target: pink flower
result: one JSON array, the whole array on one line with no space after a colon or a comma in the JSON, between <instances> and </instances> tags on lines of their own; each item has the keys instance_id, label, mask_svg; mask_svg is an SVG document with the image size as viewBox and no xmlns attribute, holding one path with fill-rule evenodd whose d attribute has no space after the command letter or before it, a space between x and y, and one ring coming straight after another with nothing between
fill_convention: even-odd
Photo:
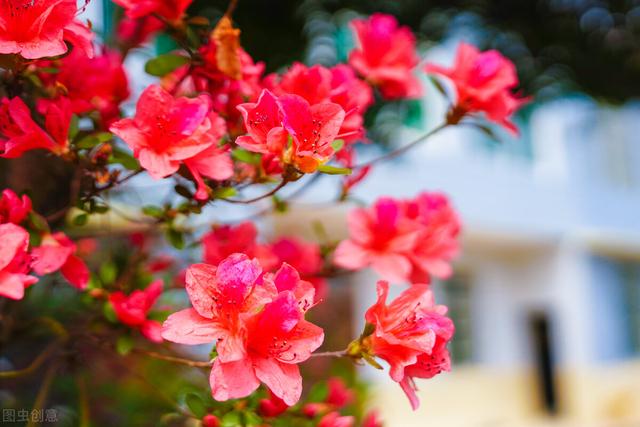
<instances>
[{"instance_id":1,"label":"pink flower","mask_svg":"<svg viewBox=\"0 0 640 427\"><path fill-rule=\"evenodd\" d=\"M324 263L320 251L319 245L311 242L306 242L295 237L283 237L269 244L269 250L277 260L276 265L286 263L292 266L300 275L303 279L312 283L315 289L315 295L316 301L323 298L326 293L327 284L325 280L319 276L322 271Z\"/></svg>"},{"instance_id":2,"label":"pink flower","mask_svg":"<svg viewBox=\"0 0 640 427\"><path fill-rule=\"evenodd\" d=\"M416 52L415 39L410 29L403 26L399 27L394 16L376 13L368 19L357 19L352 22L352 26L359 44L358 48L351 52L349 59L349 64L373 85L378 87L384 97L389 99L406 98L415 98L421 95L422 89L419 81L413 74L413 70L420 61Z\"/></svg>"},{"instance_id":3,"label":"pink flower","mask_svg":"<svg viewBox=\"0 0 640 427\"><path fill-rule=\"evenodd\" d=\"M170 21L179 21L183 16L186 10L192 2L192 0L114 0L114 2L124 8L128 17L131 18L138 18L154 14L156 14Z\"/></svg>"},{"instance_id":4,"label":"pink flower","mask_svg":"<svg viewBox=\"0 0 640 427\"><path fill-rule=\"evenodd\" d=\"M213 397L218 400L245 397L254 391L262 381L277 396L290 406L297 402L300 396L302 383L297 364L307 359L323 340L322 330L304 319L305 288L286 269L272 277L262 277L262 271L257 260L250 260L245 254L233 254L221 262L218 267L202 264L191 266L187 273L187 291L194 308L171 314L163 326L163 336L166 340L191 345L215 342L218 355L213 364L210 379ZM292 286L293 290L279 291L279 287Z\"/></svg>"},{"instance_id":5,"label":"pink flower","mask_svg":"<svg viewBox=\"0 0 640 427\"><path fill-rule=\"evenodd\" d=\"M443 279L449 278L453 272L449 262L459 253L459 243L457 239L460 231L460 221L456 213L445 195L438 193L431 193L423 192L414 199L405 202L405 213L408 218L419 223L421 227L415 248L410 253L410 258L414 267L412 272L411 281L415 283L430 283L430 275Z\"/></svg>"},{"instance_id":6,"label":"pink flower","mask_svg":"<svg viewBox=\"0 0 640 427\"><path fill-rule=\"evenodd\" d=\"M513 134L519 133L516 127L510 120L511 115L527 101L527 99L517 98L511 92L518 84L518 78L514 64L494 49L481 53L476 47L462 42L458 48L454 65L449 69L433 64L428 64L424 70L428 73L439 74L450 79L454 86L457 94L455 112L457 120L468 113L484 112L488 119L503 126Z\"/></svg>"},{"instance_id":7,"label":"pink flower","mask_svg":"<svg viewBox=\"0 0 640 427\"><path fill-rule=\"evenodd\" d=\"M237 138L236 143L247 150L262 153L271 153L279 156L286 163L292 163L300 170L306 173L315 171L319 165L329 160L334 155L334 150L331 144L338 136L345 114L344 110L337 104L327 102L311 105L303 98L297 95L287 94L277 98L269 90L264 90L260 96L257 103L247 103L237 106L243 115L248 134ZM286 146L290 135L292 139L291 147Z\"/></svg>"},{"instance_id":8,"label":"pink flower","mask_svg":"<svg viewBox=\"0 0 640 427\"><path fill-rule=\"evenodd\" d=\"M258 412L263 416L272 418L277 416L285 412L289 407L284 401L270 391L269 392L269 399L261 399L259 403Z\"/></svg>"},{"instance_id":9,"label":"pink flower","mask_svg":"<svg viewBox=\"0 0 640 427\"><path fill-rule=\"evenodd\" d=\"M35 273L42 276L59 270L68 282L78 289L81 290L85 289L89 280L90 273L84 261L76 255L76 246L70 238L60 232L43 236L40 246L33 248L31 252L33 257L32 267Z\"/></svg>"},{"instance_id":10,"label":"pink flower","mask_svg":"<svg viewBox=\"0 0 640 427\"><path fill-rule=\"evenodd\" d=\"M335 265L352 270L359 270L369 265L384 278L394 282L405 282L411 274L412 266L409 254L416 245L418 236L418 227L414 222L407 219L403 214L402 203L390 198L381 198L369 209L358 208L349 213L348 222L350 233L350 238L340 243L334 254Z\"/></svg>"},{"instance_id":11,"label":"pink flower","mask_svg":"<svg viewBox=\"0 0 640 427\"><path fill-rule=\"evenodd\" d=\"M331 405L338 409L350 404L354 401L354 392L348 388L342 379L338 377L334 377L327 380L328 390L328 394L325 400L326 403Z\"/></svg>"},{"instance_id":12,"label":"pink flower","mask_svg":"<svg viewBox=\"0 0 640 427\"><path fill-rule=\"evenodd\" d=\"M334 411L327 414L321 418L318 424L318 427L352 427L355 422L355 418L352 416L342 416L337 412Z\"/></svg>"},{"instance_id":13,"label":"pink flower","mask_svg":"<svg viewBox=\"0 0 640 427\"><path fill-rule=\"evenodd\" d=\"M0 224L0 240L2 243L0 246L0 295L9 298L17 300L22 299L24 295L24 289L38 281L37 278L27 275L28 271L30 258L27 252L29 241L29 236L26 230L12 223Z\"/></svg>"},{"instance_id":14,"label":"pink flower","mask_svg":"<svg viewBox=\"0 0 640 427\"><path fill-rule=\"evenodd\" d=\"M8 223L19 224L22 222L31 211L32 205L30 198L26 195L19 197L16 193L9 189L5 189L0 196L0 224Z\"/></svg>"},{"instance_id":15,"label":"pink flower","mask_svg":"<svg viewBox=\"0 0 640 427\"><path fill-rule=\"evenodd\" d=\"M59 98L55 100L42 99L37 102L38 111L45 116L45 124L46 132L33 120L30 110L20 98L16 97L11 99L3 98L0 102L0 157L9 158L16 158L21 156L24 152L36 149L46 149L57 155L68 153L68 133L72 114L70 101L66 98Z\"/></svg>"},{"instance_id":16,"label":"pink flower","mask_svg":"<svg viewBox=\"0 0 640 427\"><path fill-rule=\"evenodd\" d=\"M228 147L223 148L218 145L221 140L226 133L226 127L225 122L217 113L213 112L208 115L212 125L210 135L216 142L208 148L192 157L183 161L188 168L197 184L197 191L194 197L198 200L207 200L209 197L209 188L205 183L202 177L203 176L219 181L222 181L231 177L234 172L233 167L233 163L228 153Z\"/></svg>"},{"instance_id":17,"label":"pink flower","mask_svg":"<svg viewBox=\"0 0 640 427\"><path fill-rule=\"evenodd\" d=\"M162 342L161 330L161 326L160 322L148 319L148 314L154 304L162 292L163 285L162 280L157 280L148 285L146 289L133 291L129 296L120 291L114 292L109 296L109 300L119 320L126 325L139 329L146 338L154 342Z\"/></svg>"},{"instance_id":18,"label":"pink flower","mask_svg":"<svg viewBox=\"0 0 640 427\"><path fill-rule=\"evenodd\" d=\"M136 47L148 41L152 36L163 28L164 24L157 18L151 15L140 18L130 18L125 15L119 22L116 31L118 42L128 48Z\"/></svg>"},{"instance_id":19,"label":"pink flower","mask_svg":"<svg viewBox=\"0 0 640 427\"><path fill-rule=\"evenodd\" d=\"M76 0L6 0L0 3L0 54L19 54L23 57L29 59L57 56L66 53L68 49L65 40L70 42L77 47L86 50L88 55L92 54L91 40L93 36L90 30L82 24L74 20L77 13Z\"/></svg>"},{"instance_id":20,"label":"pink flower","mask_svg":"<svg viewBox=\"0 0 640 427\"><path fill-rule=\"evenodd\" d=\"M210 104L208 96L202 95L192 99L184 97L174 97L158 85L150 85L142 94L138 102L135 117L122 119L112 124L110 130L125 141L132 149L135 156L152 177L159 179L175 173L183 161L199 181L201 174L218 178L230 176L229 163L220 157L225 155L217 147L221 134L220 123L216 114L210 113ZM199 183L199 191L202 191L202 183Z\"/></svg>"},{"instance_id":21,"label":"pink flower","mask_svg":"<svg viewBox=\"0 0 640 427\"><path fill-rule=\"evenodd\" d=\"M362 423L362 427L383 427L383 423L380 420L377 411L373 410L368 413L364 418Z\"/></svg>"},{"instance_id":22,"label":"pink flower","mask_svg":"<svg viewBox=\"0 0 640 427\"><path fill-rule=\"evenodd\" d=\"M106 50L98 56L90 57L80 50L74 49L71 53L57 61L41 61L40 66L45 67L57 67L59 73L39 73L40 77L47 86L53 89L63 87L71 103L71 108L74 113L84 113L94 110L99 112L103 122L107 124L119 117L119 105L129 97L129 91L127 78L120 55L117 51Z\"/></svg>"},{"instance_id":23,"label":"pink flower","mask_svg":"<svg viewBox=\"0 0 640 427\"><path fill-rule=\"evenodd\" d=\"M324 337L322 329L304 320L304 315L292 291L283 291L271 302L265 305L263 310L247 320L246 342L246 356L240 360L225 362L217 358L214 362L210 379L213 397L218 400L245 397L254 391L262 382L277 396L290 406L299 400L302 389L302 379L297 364L307 360L313 351L321 345Z\"/></svg>"},{"instance_id":24,"label":"pink flower","mask_svg":"<svg viewBox=\"0 0 640 427\"><path fill-rule=\"evenodd\" d=\"M330 69L319 65L314 65L310 67L300 63L294 63L286 73L279 79L274 75L268 76L265 80L266 86L279 96L290 94L298 95L308 101L311 105L330 102L340 105L346 113L337 138L350 142L363 138L363 115L368 107L373 103L373 96L371 87L361 80L357 78L352 68L344 64L338 65Z\"/></svg>"},{"instance_id":25,"label":"pink flower","mask_svg":"<svg viewBox=\"0 0 640 427\"><path fill-rule=\"evenodd\" d=\"M243 342L244 320L248 315L257 311L270 300L275 291L274 286L266 287L261 280L262 270L257 260L252 260L243 254L233 254L221 261L218 267L206 264L195 264L188 268L186 276L186 289L193 307L170 315L163 325L162 337L168 341L192 345L217 342L218 358L223 361L239 360L247 355Z\"/></svg>"},{"instance_id":26,"label":"pink flower","mask_svg":"<svg viewBox=\"0 0 640 427\"><path fill-rule=\"evenodd\" d=\"M428 284L414 284L389 304L386 303L389 285L384 280L377 283L378 300L367 312L365 316L367 322L375 326L374 333L365 339L365 344L371 353L390 364L390 377L400 384L410 400L413 410L417 409L419 403L415 392L414 377L430 378L439 373L450 369L450 361L446 343L452 338L454 331L454 324L446 315L447 307L436 305Z\"/></svg>"},{"instance_id":27,"label":"pink flower","mask_svg":"<svg viewBox=\"0 0 640 427\"><path fill-rule=\"evenodd\" d=\"M277 260L268 247L257 243L257 230L254 224L249 221L245 221L234 226L230 225L222 225L216 226L202 238L203 254L203 261L208 264L216 265L229 256L234 253L243 253L252 258L257 258L264 269L270 270L276 266Z\"/></svg>"},{"instance_id":28,"label":"pink flower","mask_svg":"<svg viewBox=\"0 0 640 427\"><path fill-rule=\"evenodd\" d=\"M450 277L452 270L449 264L459 251L458 236L460 229L460 223L457 215L443 194L425 192L411 200L397 200L390 198L381 198L369 209L356 209L349 214L348 220L350 238L340 243L335 252L334 259L335 265L352 270L356 270L370 266L386 280L396 282L429 283L431 275L442 279Z\"/></svg>"}]
</instances>

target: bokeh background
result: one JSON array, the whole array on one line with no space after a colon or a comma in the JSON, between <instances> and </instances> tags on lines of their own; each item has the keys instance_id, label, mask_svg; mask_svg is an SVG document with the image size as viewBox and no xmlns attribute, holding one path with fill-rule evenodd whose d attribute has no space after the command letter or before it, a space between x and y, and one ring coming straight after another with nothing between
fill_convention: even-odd
<instances>
[{"instance_id":1,"label":"bokeh background","mask_svg":"<svg viewBox=\"0 0 640 427\"><path fill-rule=\"evenodd\" d=\"M423 190L442 191L449 195L463 218L463 253L456 263L453 279L435 285L439 300L449 306L458 330L452 344L453 372L419 383L422 407L413 413L400 389L382 373L365 367L359 372L370 387L372 403L388 426L487 427L551 426L586 427L595 426L640 427L640 117L640 1L552 0L405 0L401 1L353 0L240 0L234 17L242 32L242 45L255 59L266 62L268 71L278 71L296 60L331 65L345 60L353 42L347 22L362 13L389 12L416 32L424 59L449 65L459 41L464 40L485 49L496 48L516 63L521 80L520 93L533 99L515 118L522 134L517 139L497 131L496 138L474 129L449 129L403 157L378 166L354 193L358 200L370 202L383 195L410 197ZM370 112L366 118L372 142L359 152L362 159L374 157L442 123L446 103L425 76L425 96L420 100L388 103ZM339 187L337 180L326 176L293 204L287 214L263 218L259 226L266 235L297 234L318 239L310 224L319 222L332 238L346 237L345 214L352 205L331 206ZM376 276L369 271L333 280L333 295L324 316L340 313L346 341L361 330L362 313L373 301ZM86 13L107 40L120 13L109 0L93 0ZM162 39L126 59L137 92L150 82L141 69L153 53L172 48ZM226 9L226 1L196 0L191 11L215 19ZM140 178L135 203L162 198L161 184ZM207 214L219 221L248 216L246 211L224 207ZM121 197L122 209L126 209L127 197Z\"/></svg>"}]
</instances>

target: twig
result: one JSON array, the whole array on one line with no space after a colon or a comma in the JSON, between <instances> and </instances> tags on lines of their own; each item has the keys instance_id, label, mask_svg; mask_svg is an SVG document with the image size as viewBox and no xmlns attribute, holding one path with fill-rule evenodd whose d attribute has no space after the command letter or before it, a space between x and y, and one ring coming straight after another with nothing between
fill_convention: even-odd
<instances>
[{"instance_id":1,"label":"twig","mask_svg":"<svg viewBox=\"0 0 640 427\"><path fill-rule=\"evenodd\" d=\"M264 199L274 195L282 188L290 182L289 180L283 179L275 188L268 192L260 196L251 199L243 200L235 199L221 198L218 200L223 200L230 203L241 204L250 204Z\"/></svg>"},{"instance_id":2,"label":"twig","mask_svg":"<svg viewBox=\"0 0 640 427\"><path fill-rule=\"evenodd\" d=\"M34 372L58 349L61 340L57 340L50 344L32 361L30 365L25 368L19 370L5 371L0 371L0 378L15 378L27 375Z\"/></svg>"},{"instance_id":3,"label":"twig","mask_svg":"<svg viewBox=\"0 0 640 427\"><path fill-rule=\"evenodd\" d=\"M230 18L232 15L237 6L238 2L238 0L231 0L228 5L225 15Z\"/></svg>"},{"instance_id":4,"label":"twig","mask_svg":"<svg viewBox=\"0 0 640 427\"><path fill-rule=\"evenodd\" d=\"M47 400L51 386L56 375L56 372L59 366L59 362L54 362L47 370L43 381L37 395L33 406L33 410L36 411L41 410L44 406ZM35 427L37 422L35 417L31 417L26 427Z\"/></svg>"},{"instance_id":5,"label":"twig","mask_svg":"<svg viewBox=\"0 0 640 427\"><path fill-rule=\"evenodd\" d=\"M198 361L189 359L166 355L152 351L145 350L141 349L133 349L132 351L140 353L157 359L175 363L183 364L189 366L193 367L206 368L211 367L211 362Z\"/></svg>"},{"instance_id":6,"label":"twig","mask_svg":"<svg viewBox=\"0 0 640 427\"><path fill-rule=\"evenodd\" d=\"M79 423L80 427L90 427L90 407L89 403L87 387L85 378L80 374L76 376L76 382L78 391L79 409L80 418Z\"/></svg>"},{"instance_id":7,"label":"twig","mask_svg":"<svg viewBox=\"0 0 640 427\"><path fill-rule=\"evenodd\" d=\"M343 357L347 356L347 354L346 350L341 350L339 351L335 351L321 352L313 353L312 352L311 357Z\"/></svg>"},{"instance_id":8,"label":"twig","mask_svg":"<svg viewBox=\"0 0 640 427\"><path fill-rule=\"evenodd\" d=\"M354 170L359 169L387 160L394 158L402 154L440 131L448 126L451 123L445 122L428 132L417 138L408 144L387 153L379 157L373 159L362 164L354 166L352 169Z\"/></svg>"}]
</instances>

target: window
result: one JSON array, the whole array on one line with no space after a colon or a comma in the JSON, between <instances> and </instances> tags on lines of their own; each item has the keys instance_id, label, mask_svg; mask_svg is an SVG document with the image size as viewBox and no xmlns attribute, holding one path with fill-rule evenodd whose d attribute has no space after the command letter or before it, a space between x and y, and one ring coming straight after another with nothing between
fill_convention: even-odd
<instances>
[{"instance_id":1,"label":"window","mask_svg":"<svg viewBox=\"0 0 640 427\"><path fill-rule=\"evenodd\" d=\"M451 353L453 364L471 363L473 359L472 337L471 296L471 289L469 277L463 273L457 274L450 279L444 282L437 283L434 288L437 303L447 305L449 308L448 316L453 320L456 330L454 337L449 346Z\"/></svg>"}]
</instances>

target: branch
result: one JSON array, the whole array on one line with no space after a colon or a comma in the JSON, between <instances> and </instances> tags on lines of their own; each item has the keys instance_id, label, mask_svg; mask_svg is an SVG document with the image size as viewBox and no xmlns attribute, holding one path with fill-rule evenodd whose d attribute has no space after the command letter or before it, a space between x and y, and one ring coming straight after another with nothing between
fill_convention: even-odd
<instances>
[{"instance_id":1,"label":"branch","mask_svg":"<svg viewBox=\"0 0 640 427\"><path fill-rule=\"evenodd\" d=\"M132 351L140 353L153 358L170 362L175 363L181 364L193 367L206 368L211 367L212 363L210 362L199 361L167 355L151 351L140 349L133 349Z\"/></svg>"},{"instance_id":2,"label":"branch","mask_svg":"<svg viewBox=\"0 0 640 427\"><path fill-rule=\"evenodd\" d=\"M344 357L348 356L347 351L345 350L341 350L339 351L335 351L319 352L313 353L312 352L311 357Z\"/></svg>"},{"instance_id":3,"label":"branch","mask_svg":"<svg viewBox=\"0 0 640 427\"><path fill-rule=\"evenodd\" d=\"M47 400L52 383L55 378L57 369L59 365L59 362L54 362L47 370L43 381L36 397L33 407L33 411L40 410L44 407ZM34 417L30 417L27 427L35 427L37 422Z\"/></svg>"},{"instance_id":4,"label":"branch","mask_svg":"<svg viewBox=\"0 0 640 427\"><path fill-rule=\"evenodd\" d=\"M291 181L283 177L283 179L275 188L268 192L260 196L256 197L252 199L243 200L235 199L220 198L219 200L223 200L230 203L241 204L250 204L264 199L274 195L281 189Z\"/></svg>"},{"instance_id":5,"label":"branch","mask_svg":"<svg viewBox=\"0 0 640 427\"><path fill-rule=\"evenodd\" d=\"M39 354L32 362L30 365L25 368L19 370L5 371L0 371L0 378L6 379L7 378L15 378L27 375L34 372L58 349L61 340L57 340L46 347L44 351Z\"/></svg>"},{"instance_id":6,"label":"branch","mask_svg":"<svg viewBox=\"0 0 640 427\"><path fill-rule=\"evenodd\" d=\"M354 170L363 168L387 160L392 159L404 153L420 143L424 141L437 133L447 127L451 123L445 122L428 132L419 137L408 144L402 147L396 149L362 164L354 166L352 169Z\"/></svg>"}]
</instances>

